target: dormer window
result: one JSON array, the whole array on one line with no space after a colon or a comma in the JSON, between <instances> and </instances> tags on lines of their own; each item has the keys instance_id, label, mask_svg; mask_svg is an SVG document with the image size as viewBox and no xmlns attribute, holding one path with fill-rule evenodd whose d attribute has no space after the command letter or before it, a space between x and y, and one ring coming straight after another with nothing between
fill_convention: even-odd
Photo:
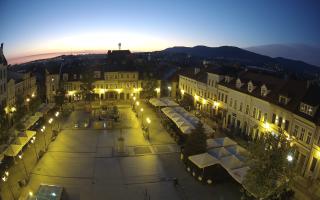
<instances>
[{"instance_id":1,"label":"dormer window","mask_svg":"<svg viewBox=\"0 0 320 200\"><path fill-rule=\"evenodd\" d=\"M68 81L68 75L69 74L65 73L63 75L63 81Z\"/></svg>"},{"instance_id":2,"label":"dormer window","mask_svg":"<svg viewBox=\"0 0 320 200\"><path fill-rule=\"evenodd\" d=\"M73 74L73 79L77 79L77 74Z\"/></svg>"},{"instance_id":3,"label":"dormer window","mask_svg":"<svg viewBox=\"0 0 320 200\"><path fill-rule=\"evenodd\" d=\"M236 81L236 88L241 88L243 84L243 83L240 82L242 81L238 78Z\"/></svg>"},{"instance_id":4,"label":"dormer window","mask_svg":"<svg viewBox=\"0 0 320 200\"><path fill-rule=\"evenodd\" d=\"M261 96L267 96L268 92L266 85L265 84L261 86Z\"/></svg>"},{"instance_id":5,"label":"dormer window","mask_svg":"<svg viewBox=\"0 0 320 200\"><path fill-rule=\"evenodd\" d=\"M248 90L250 93L254 90L254 86L252 82L250 81L248 84Z\"/></svg>"},{"instance_id":6,"label":"dormer window","mask_svg":"<svg viewBox=\"0 0 320 200\"><path fill-rule=\"evenodd\" d=\"M314 107L304 103L301 103L300 106L300 111L311 116L315 115L314 114L315 109Z\"/></svg>"},{"instance_id":7,"label":"dormer window","mask_svg":"<svg viewBox=\"0 0 320 200\"><path fill-rule=\"evenodd\" d=\"M225 76L225 82L228 83L231 81L231 77L229 76Z\"/></svg>"},{"instance_id":8,"label":"dormer window","mask_svg":"<svg viewBox=\"0 0 320 200\"><path fill-rule=\"evenodd\" d=\"M289 98L285 96L281 95L279 97L279 103L283 105L287 105L288 101L289 103Z\"/></svg>"},{"instance_id":9,"label":"dormer window","mask_svg":"<svg viewBox=\"0 0 320 200\"><path fill-rule=\"evenodd\" d=\"M100 71L94 71L94 78L100 78L101 74Z\"/></svg>"}]
</instances>

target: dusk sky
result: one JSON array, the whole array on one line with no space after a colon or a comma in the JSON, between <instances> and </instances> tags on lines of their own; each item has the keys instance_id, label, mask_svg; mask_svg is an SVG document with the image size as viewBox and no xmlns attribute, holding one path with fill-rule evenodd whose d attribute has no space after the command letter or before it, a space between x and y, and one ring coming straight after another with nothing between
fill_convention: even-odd
<instances>
[{"instance_id":1,"label":"dusk sky","mask_svg":"<svg viewBox=\"0 0 320 200\"><path fill-rule=\"evenodd\" d=\"M168 0L154 1L150 0L146 1L125 1L61 0L0 0L0 22L1 26L0 41L5 43L5 55L9 58L44 53L67 51L116 49L118 42L122 43L123 49L129 49L133 51L140 51L159 50L173 46L188 46L203 45L212 46L231 45L243 47L266 44L285 43L299 43L315 45L320 45L320 1L272 0L265 1L255 0L250 1L240 0L229 1L225 0L217 1L213 0L203 1L182 1Z\"/></svg>"}]
</instances>

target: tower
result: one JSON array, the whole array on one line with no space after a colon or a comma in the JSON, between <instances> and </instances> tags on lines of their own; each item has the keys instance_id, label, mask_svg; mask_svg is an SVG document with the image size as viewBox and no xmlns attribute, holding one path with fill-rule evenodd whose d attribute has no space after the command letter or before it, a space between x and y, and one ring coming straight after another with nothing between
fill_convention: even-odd
<instances>
[{"instance_id":1,"label":"tower","mask_svg":"<svg viewBox=\"0 0 320 200\"><path fill-rule=\"evenodd\" d=\"M118 46L119 50L121 50L121 43L119 41Z\"/></svg>"}]
</instances>

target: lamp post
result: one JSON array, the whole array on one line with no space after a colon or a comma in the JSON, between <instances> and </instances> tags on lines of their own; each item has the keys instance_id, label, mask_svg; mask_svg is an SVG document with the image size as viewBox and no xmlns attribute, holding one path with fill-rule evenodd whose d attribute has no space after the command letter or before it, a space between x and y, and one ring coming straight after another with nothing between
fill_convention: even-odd
<instances>
[{"instance_id":1,"label":"lamp post","mask_svg":"<svg viewBox=\"0 0 320 200\"><path fill-rule=\"evenodd\" d=\"M49 139L51 140L53 133L53 118L50 118L48 121L48 122L50 125L51 138Z\"/></svg>"},{"instance_id":2,"label":"lamp post","mask_svg":"<svg viewBox=\"0 0 320 200\"><path fill-rule=\"evenodd\" d=\"M58 110L55 114L55 116L57 119L57 124L58 128L57 126L59 132L60 128L60 121L58 120L60 113Z\"/></svg>"},{"instance_id":3,"label":"lamp post","mask_svg":"<svg viewBox=\"0 0 320 200\"><path fill-rule=\"evenodd\" d=\"M147 132L147 139L150 140L149 125L150 127L151 121L149 117L148 118L147 116L146 121L148 125L147 126L147 130L146 128Z\"/></svg>"},{"instance_id":4,"label":"lamp post","mask_svg":"<svg viewBox=\"0 0 320 200\"><path fill-rule=\"evenodd\" d=\"M10 184L8 180L9 176L9 172L7 171L6 170L3 176L2 177L2 181L5 182L3 183L8 182L8 187L10 192L13 199L15 200L15 197Z\"/></svg>"},{"instance_id":5,"label":"lamp post","mask_svg":"<svg viewBox=\"0 0 320 200\"><path fill-rule=\"evenodd\" d=\"M44 147L45 151L47 150L47 146L45 132L45 128L47 127L43 126L40 130L42 132L44 140L45 148Z\"/></svg>"},{"instance_id":6,"label":"lamp post","mask_svg":"<svg viewBox=\"0 0 320 200\"><path fill-rule=\"evenodd\" d=\"M140 110L141 114L141 119L142 125L143 127L143 113L144 109L142 107Z\"/></svg>"},{"instance_id":7,"label":"lamp post","mask_svg":"<svg viewBox=\"0 0 320 200\"><path fill-rule=\"evenodd\" d=\"M29 175L24 161L23 156L21 153L19 156L18 154L18 158L22 160L22 163L26 174L26 178L29 179Z\"/></svg>"},{"instance_id":8,"label":"lamp post","mask_svg":"<svg viewBox=\"0 0 320 200\"><path fill-rule=\"evenodd\" d=\"M169 94L168 96L171 97L171 88L172 90L171 86L168 86Z\"/></svg>"},{"instance_id":9,"label":"lamp post","mask_svg":"<svg viewBox=\"0 0 320 200\"><path fill-rule=\"evenodd\" d=\"M28 98L26 99L27 107L28 112L30 108L30 98Z\"/></svg>"},{"instance_id":10,"label":"lamp post","mask_svg":"<svg viewBox=\"0 0 320 200\"><path fill-rule=\"evenodd\" d=\"M136 108L135 110L137 113L138 116L138 107L140 104L140 102L138 100L136 103Z\"/></svg>"},{"instance_id":11,"label":"lamp post","mask_svg":"<svg viewBox=\"0 0 320 200\"><path fill-rule=\"evenodd\" d=\"M37 157L37 161L39 159L39 155L38 155L35 141L36 137L33 137L31 140L32 145L33 144L36 157Z\"/></svg>"}]
</instances>

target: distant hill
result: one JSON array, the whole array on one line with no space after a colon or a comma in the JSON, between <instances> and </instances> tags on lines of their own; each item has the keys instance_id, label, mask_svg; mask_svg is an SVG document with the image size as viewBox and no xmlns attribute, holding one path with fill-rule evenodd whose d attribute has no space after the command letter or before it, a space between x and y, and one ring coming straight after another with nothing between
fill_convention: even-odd
<instances>
[{"instance_id":1,"label":"distant hill","mask_svg":"<svg viewBox=\"0 0 320 200\"><path fill-rule=\"evenodd\" d=\"M246 48L245 49L259 54L266 55L272 57L281 57L289 59L300 60L310 64L315 65L320 67L320 46L314 46L302 44L269 44L271 45L266 45L254 46Z\"/></svg>"},{"instance_id":2,"label":"distant hill","mask_svg":"<svg viewBox=\"0 0 320 200\"><path fill-rule=\"evenodd\" d=\"M174 47L163 50L163 52L172 53L184 53L189 55L194 56L200 57L206 59L223 59L235 61L246 65L267 66L276 66L286 71L298 74L301 73L309 74L316 73L320 73L320 68L316 66L305 63L305 62L283 58L272 58L268 56L262 55L243 49L237 47L229 46L214 47L200 46L193 47Z\"/></svg>"}]
</instances>

